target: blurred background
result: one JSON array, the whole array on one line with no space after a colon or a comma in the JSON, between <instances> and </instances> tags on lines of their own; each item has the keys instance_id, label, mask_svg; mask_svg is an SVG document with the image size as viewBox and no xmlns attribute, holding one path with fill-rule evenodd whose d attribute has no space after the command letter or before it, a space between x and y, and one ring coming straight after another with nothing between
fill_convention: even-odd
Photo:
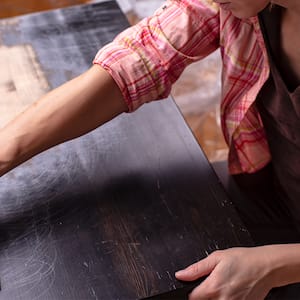
<instances>
[{"instance_id":1,"label":"blurred background","mask_svg":"<svg viewBox=\"0 0 300 300\"><path fill-rule=\"evenodd\" d=\"M185 70L181 77L174 85L172 91L172 95L179 108L209 160L213 162L227 159L228 150L220 129L219 114L221 64L219 52L215 52L201 62L194 63ZM23 14L87 3L97 2L97 0L16 0L0 0L0 18L5 18ZM163 0L117 0L118 4L126 15L130 24L134 24L141 19L150 15L163 3ZM15 114L15 105L10 108L10 104L6 101L0 101L0 106L5 104L5 108L1 109L1 114L4 110L7 119Z\"/></svg>"}]
</instances>

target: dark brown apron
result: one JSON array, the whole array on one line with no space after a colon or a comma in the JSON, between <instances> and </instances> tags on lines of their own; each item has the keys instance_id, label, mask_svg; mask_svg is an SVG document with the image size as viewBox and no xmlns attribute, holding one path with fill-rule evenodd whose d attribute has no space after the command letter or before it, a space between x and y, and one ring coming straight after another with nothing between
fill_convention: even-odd
<instances>
[{"instance_id":1,"label":"dark brown apron","mask_svg":"<svg viewBox=\"0 0 300 300\"><path fill-rule=\"evenodd\" d=\"M242 220L250 232L257 245L279 243L300 242L300 123L300 87L291 86L289 82L284 81L280 72L280 51L280 25L282 9L276 5L271 11L267 8L259 14L260 23L269 56L270 68L270 75L260 92L255 103L260 113L265 129L272 157L272 162L261 170L253 174L241 174L228 177L225 186Z\"/></svg>"},{"instance_id":2,"label":"dark brown apron","mask_svg":"<svg viewBox=\"0 0 300 300\"><path fill-rule=\"evenodd\" d=\"M257 99L256 104L262 119L266 133L272 157L272 164L274 172L276 190L280 198L289 209L295 221L300 229L300 88L299 83L295 86L289 82L285 81L280 71L281 60L280 49L280 29L281 9L275 6L272 10L265 10L261 13L260 18L261 26L266 44L269 57L271 75L261 90Z\"/></svg>"}]
</instances>

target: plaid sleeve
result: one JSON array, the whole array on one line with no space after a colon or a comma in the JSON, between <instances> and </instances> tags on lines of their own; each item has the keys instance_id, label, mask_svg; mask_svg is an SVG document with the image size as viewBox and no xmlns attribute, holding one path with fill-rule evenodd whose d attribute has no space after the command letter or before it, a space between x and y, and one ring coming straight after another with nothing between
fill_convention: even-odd
<instances>
[{"instance_id":1,"label":"plaid sleeve","mask_svg":"<svg viewBox=\"0 0 300 300\"><path fill-rule=\"evenodd\" d=\"M102 48L97 54L94 60L94 64L99 64L110 73L118 85L128 106L129 111L134 111L142 104L150 101L164 98L168 96L172 85L178 78L187 65L205 57L219 47L219 13L216 7L209 4L209 0L169 0L158 9L153 16L145 19L136 25L125 30L116 37L113 42Z\"/></svg>"}]
</instances>

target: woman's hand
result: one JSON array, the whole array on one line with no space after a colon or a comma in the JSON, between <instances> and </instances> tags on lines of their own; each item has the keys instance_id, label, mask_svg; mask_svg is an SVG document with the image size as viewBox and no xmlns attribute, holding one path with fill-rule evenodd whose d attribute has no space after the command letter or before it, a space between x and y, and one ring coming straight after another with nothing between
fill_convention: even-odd
<instances>
[{"instance_id":1,"label":"woman's hand","mask_svg":"<svg viewBox=\"0 0 300 300\"><path fill-rule=\"evenodd\" d=\"M192 265L187 268L176 273L177 280L192 281L206 275L210 274L200 285L193 290L189 296L189 300L215 299L246 300L259 300L264 299L272 287L275 285L274 268L272 258L272 246L262 246L264 247L246 248L233 248L214 252L206 258Z\"/></svg>"}]
</instances>

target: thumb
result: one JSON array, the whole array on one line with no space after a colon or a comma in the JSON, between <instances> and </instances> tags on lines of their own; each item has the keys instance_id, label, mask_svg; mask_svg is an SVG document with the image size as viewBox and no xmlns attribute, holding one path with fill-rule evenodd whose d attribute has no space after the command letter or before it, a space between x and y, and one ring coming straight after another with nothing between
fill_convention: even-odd
<instances>
[{"instance_id":1,"label":"thumb","mask_svg":"<svg viewBox=\"0 0 300 300\"><path fill-rule=\"evenodd\" d=\"M187 281L193 281L203 276L210 274L218 263L219 262L215 255L209 255L209 256L202 260L189 266L186 268L175 273L176 278L180 280Z\"/></svg>"}]
</instances>

